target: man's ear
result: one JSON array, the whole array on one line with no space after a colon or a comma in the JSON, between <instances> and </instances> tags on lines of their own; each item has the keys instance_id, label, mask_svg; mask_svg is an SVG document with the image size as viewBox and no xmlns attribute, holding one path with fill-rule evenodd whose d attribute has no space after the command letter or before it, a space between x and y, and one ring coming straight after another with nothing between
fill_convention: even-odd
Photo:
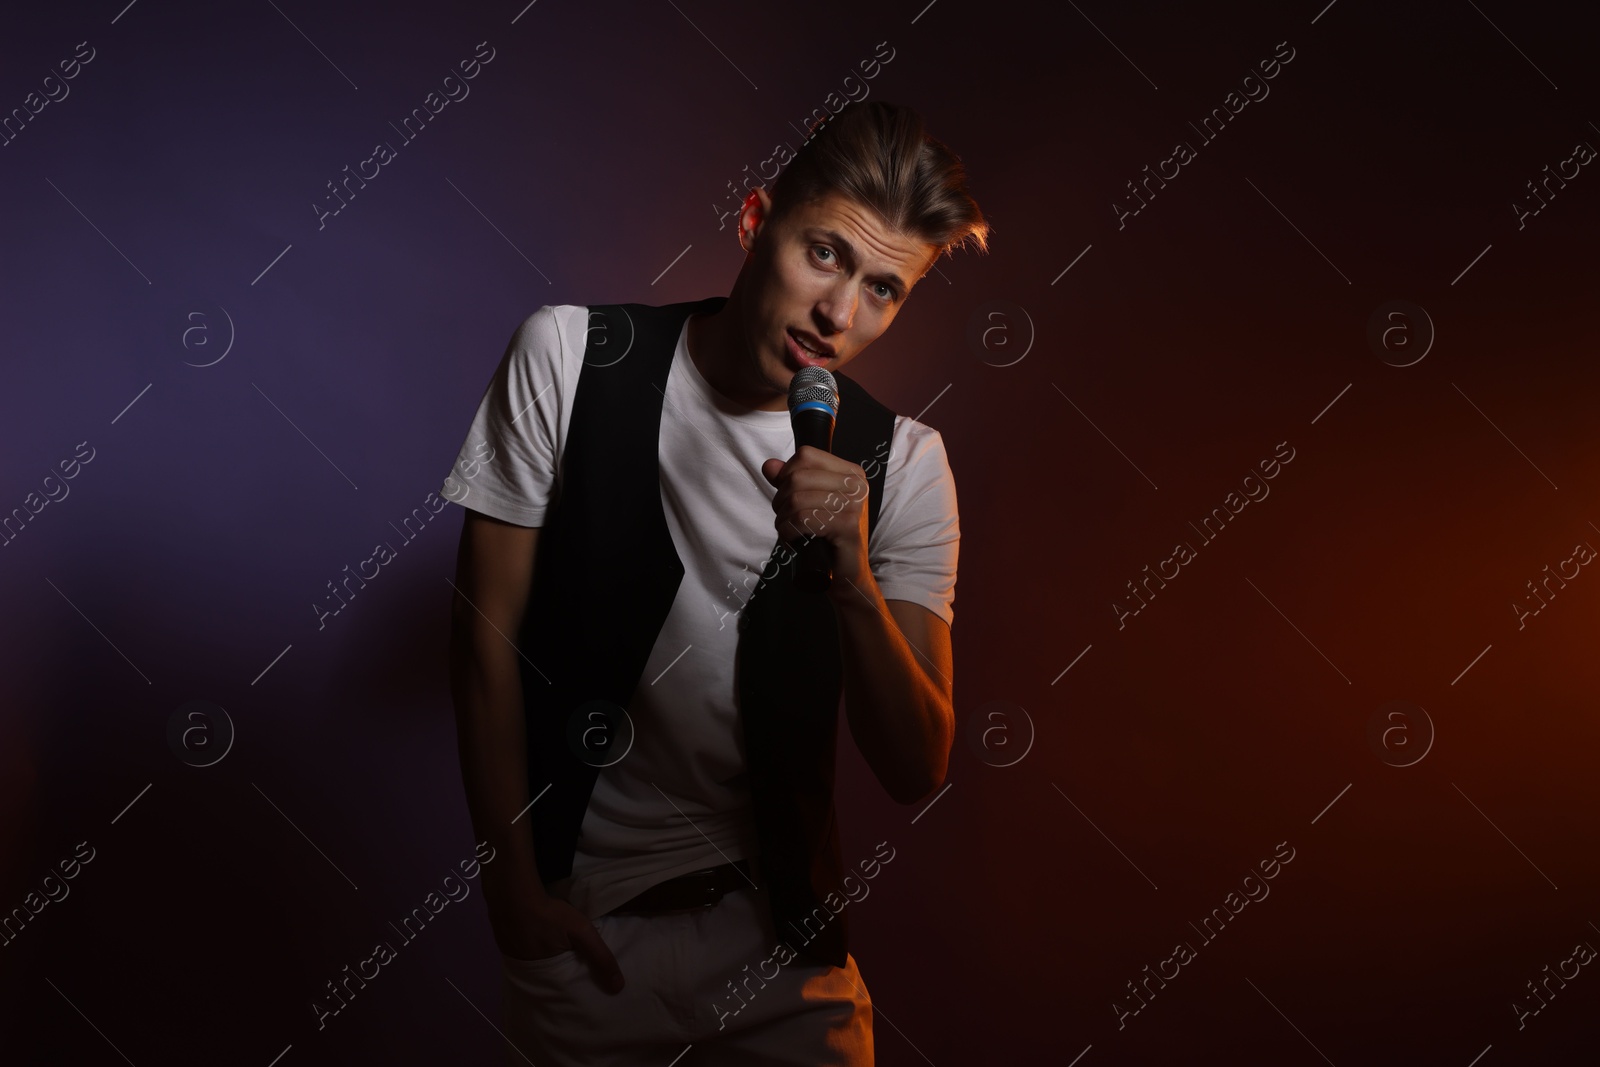
<instances>
[{"instance_id":1,"label":"man's ear","mask_svg":"<svg viewBox=\"0 0 1600 1067\"><path fill-rule=\"evenodd\" d=\"M752 250L753 243L765 226L771 214L771 197L764 187L756 187L750 191L742 206L739 218L739 235L741 247L748 252Z\"/></svg>"}]
</instances>

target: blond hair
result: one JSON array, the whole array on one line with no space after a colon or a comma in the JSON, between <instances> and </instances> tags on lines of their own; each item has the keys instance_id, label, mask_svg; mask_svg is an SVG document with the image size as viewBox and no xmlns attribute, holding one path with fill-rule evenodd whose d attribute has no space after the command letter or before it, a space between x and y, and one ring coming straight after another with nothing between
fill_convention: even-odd
<instances>
[{"instance_id":1,"label":"blond hair","mask_svg":"<svg viewBox=\"0 0 1600 1067\"><path fill-rule=\"evenodd\" d=\"M779 220L801 205L820 200L830 192L841 194L875 211L890 228L936 248L937 258L969 243L986 253L990 226L967 189L967 172L960 158L941 142L926 134L921 116L912 108L881 101L851 101L836 114L826 115L811 124L805 143L772 185L773 221Z\"/></svg>"}]
</instances>

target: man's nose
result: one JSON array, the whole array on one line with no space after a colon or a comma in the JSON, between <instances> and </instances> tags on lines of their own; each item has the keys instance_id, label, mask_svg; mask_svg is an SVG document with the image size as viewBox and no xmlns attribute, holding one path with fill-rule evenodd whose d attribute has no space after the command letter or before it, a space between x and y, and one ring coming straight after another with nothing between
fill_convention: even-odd
<instances>
[{"instance_id":1,"label":"man's nose","mask_svg":"<svg viewBox=\"0 0 1600 1067\"><path fill-rule=\"evenodd\" d=\"M840 284L819 305L819 310L830 323L836 332L846 332L852 324L858 301L854 284L848 281Z\"/></svg>"}]
</instances>

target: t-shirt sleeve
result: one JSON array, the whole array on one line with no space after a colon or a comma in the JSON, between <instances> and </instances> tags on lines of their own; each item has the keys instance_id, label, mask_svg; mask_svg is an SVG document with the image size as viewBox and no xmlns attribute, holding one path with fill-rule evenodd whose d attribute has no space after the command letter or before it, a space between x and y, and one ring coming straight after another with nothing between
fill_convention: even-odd
<instances>
[{"instance_id":1,"label":"t-shirt sleeve","mask_svg":"<svg viewBox=\"0 0 1600 1067\"><path fill-rule=\"evenodd\" d=\"M468 434L440 492L444 498L503 521L530 527L542 526L556 490L565 417L570 414L566 378L570 372L563 334L571 323L560 314L569 308L545 305L524 320L515 331L482 397Z\"/></svg>"},{"instance_id":2,"label":"t-shirt sleeve","mask_svg":"<svg viewBox=\"0 0 1600 1067\"><path fill-rule=\"evenodd\" d=\"M949 624L953 623L953 604L960 536L955 485L940 432L899 415L884 478L883 503L868 545L868 561L884 598L910 601L925 606Z\"/></svg>"}]
</instances>

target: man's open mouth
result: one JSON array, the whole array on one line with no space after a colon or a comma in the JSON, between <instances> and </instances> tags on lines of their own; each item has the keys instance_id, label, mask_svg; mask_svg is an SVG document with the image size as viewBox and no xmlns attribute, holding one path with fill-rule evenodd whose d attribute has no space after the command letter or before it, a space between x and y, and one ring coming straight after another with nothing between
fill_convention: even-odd
<instances>
[{"instance_id":1,"label":"man's open mouth","mask_svg":"<svg viewBox=\"0 0 1600 1067\"><path fill-rule=\"evenodd\" d=\"M792 331L786 330L787 345L794 360L803 366L814 366L823 364L833 357L832 351L818 342L798 336Z\"/></svg>"}]
</instances>

